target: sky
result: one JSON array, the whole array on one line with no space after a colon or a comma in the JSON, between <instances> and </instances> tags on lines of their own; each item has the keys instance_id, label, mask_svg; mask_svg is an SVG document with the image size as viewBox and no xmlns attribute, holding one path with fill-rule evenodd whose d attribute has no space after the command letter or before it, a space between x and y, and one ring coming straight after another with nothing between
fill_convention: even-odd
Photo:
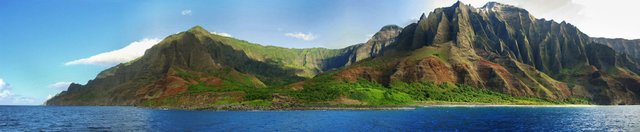
<instances>
[{"instance_id":1,"label":"sky","mask_svg":"<svg viewBox=\"0 0 640 132\"><path fill-rule=\"evenodd\" d=\"M261 44L295 48L321 47L330 48L340 48L364 42L383 26L391 24L404 26L416 21L422 13L429 12L438 7L450 6L457 1L449 0L274 0L257 0L175 1L127 0L1 0L0 5L0 105L40 105L47 99L66 89L71 82L83 84L92 79L101 71L114 65L132 60L144 54L144 50L148 49L169 35L186 30L198 24L213 33ZM640 3L633 1L611 0L606 1L584 0L496 0L500 2L526 8L536 17L570 22L590 36L635 39L640 38L640 20L632 9ZM483 0L463 0L463 2L479 8L489 1Z\"/></svg>"}]
</instances>

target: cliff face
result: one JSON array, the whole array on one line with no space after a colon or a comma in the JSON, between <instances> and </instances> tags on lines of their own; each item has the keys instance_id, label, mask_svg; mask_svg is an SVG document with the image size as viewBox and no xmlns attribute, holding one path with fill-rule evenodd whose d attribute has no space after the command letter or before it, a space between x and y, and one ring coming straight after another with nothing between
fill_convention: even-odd
<instances>
[{"instance_id":1,"label":"cliff face","mask_svg":"<svg viewBox=\"0 0 640 132\"><path fill-rule=\"evenodd\" d=\"M357 62L362 60L379 56L382 56L385 50L395 42L396 38L403 28L395 25L389 25L382 28L375 34L365 43L358 44L347 47L339 50L343 53L337 56L324 59L325 70L330 69L340 68L346 66L354 64Z\"/></svg>"},{"instance_id":2,"label":"cliff face","mask_svg":"<svg viewBox=\"0 0 640 132\"><path fill-rule=\"evenodd\" d=\"M602 40L591 39L572 24L537 19L522 8L491 2L478 9L459 2L450 7L440 8L421 16L419 21L402 28L395 26L385 26L367 42L340 49L311 48L307 49L293 49L270 46L263 46L236 39L214 35L199 27L167 37L157 45L146 51L144 56L134 61L107 69L85 85L72 84L68 90L47 101L47 105L141 105L181 107L208 107L213 102L240 102L250 100L281 102L300 100L327 100L333 103L346 104L371 101L361 98L369 96L360 95L363 85L352 83L364 80L376 83L372 87L392 87L399 82L404 83L432 82L438 84L461 84L517 97L531 97L558 100L577 98L586 98L598 104L640 104L640 65L632 57L601 44ZM382 88L385 98L417 93L398 93ZM354 89L345 88L343 84L358 86ZM415 99L423 97L412 95ZM332 90L333 85L340 87ZM327 83L313 83L327 81Z\"/></svg>"},{"instance_id":3,"label":"cliff face","mask_svg":"<svg viewBox=\"0 0 640 132\"><path fill-rule=\"evenodd\" d=\"M591 40L597 43L603 44L608 46L612 48L617 52L626 54L636 59L636 60L640 60L640 39L631 40L619 38L603 38L599 37L593 38L592 36Z\"/></svg>"},{"instance_id":4,"label":"cliff face","mask_svg":"<svg viewBox=\"0 0 640 132\"><path fill-rule=\"evenodd\" d=\"M357 78L364 78L388 85L394 81L407 82L429 81L439 83L465 84L500 92L515 96L529 96L556 99L563 99L575 97L589 98L598 103L605 104L636 104L640 103L639 89L638 64L627 56L618 53L606 46L592 42L589 37L574 26L565 22L559 23L542 19L537 19L523 9L508 5L491 2L480 8L475 8L459 2L452 6L437 9L427 15L423 14L418 22L407 26L399 35L393 51L389 50L387 54L393 54L392 59L381 57L371 60L376 61L385 60L385 64L373 66L366 61L359 65L348 67L338 73L337 78L353 81Z\"/></svg>"}]
</instances>

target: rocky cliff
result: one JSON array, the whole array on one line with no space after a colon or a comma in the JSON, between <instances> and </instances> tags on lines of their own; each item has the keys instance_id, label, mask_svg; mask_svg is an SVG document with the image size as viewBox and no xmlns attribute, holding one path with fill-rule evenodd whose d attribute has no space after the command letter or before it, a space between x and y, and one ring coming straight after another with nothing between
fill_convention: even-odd
<instances>
[{"instance_id":1,"label":"rocky cliff","mask_svg":"<svg viewBox=\"0 0 640 132\"><path fill-rule=\"evenodd\" d=\"M608 46L612 48L617 51L617 52L626 54L636 59L636 60L640 60L640 39L628 40L629 39L616 38L612 38L592 37L591 40L597 43L603 44Z\"/></svg>"},{"instance_id":2,"label":"rocky cliff","mask_svg":"<svg viewBox=\"0 0 640 132\"><path fill-rule=\"evenodd\" d=\"M637 93L640 89L638 64L627 56L619 53L606 46L591 41L589 37L574 26L565 22L548 21L543 19L537 19L525 10L517 7L491 2L480 8L475 8L459 2L449 7L439 8L428 14L423 14L418 22L407 26L400 34L393 50L388 50L388 56L374 58L372 62L364 61L359 65L347 67L335 75L339 79L354 81L358 78L362 78L389 85L396 81L403 82L415 82L428 81L439 83L465 84L500 92L514 96L525 96L556 99L563 99L575 97L588 98L600 104L635 104L640 103L640 97ZM384 64L369 64L375 62Z\"/></svg>"}]
</instances>

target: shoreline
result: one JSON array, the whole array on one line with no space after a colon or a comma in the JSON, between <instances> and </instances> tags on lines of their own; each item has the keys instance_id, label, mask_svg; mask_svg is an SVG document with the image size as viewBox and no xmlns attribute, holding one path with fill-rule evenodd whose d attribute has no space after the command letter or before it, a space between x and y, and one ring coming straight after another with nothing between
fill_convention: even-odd
<instances>
[{"instance_id":1,"label":"shoreline","mask_svg":"<svg viewBox=\"0 0 640 132\"><path fill-rule=\"evenodd\" d=\"M441 104L439 105L417 105L417 107L596 107L605 106L603 107L610 106L635 106L633 105L584 105L574 104L564 105L560 104L542 105L528 105L508 104L468 104L464 105L456 104L447 104L443 105Z\"/></svg>"},{"instance_id":2,"label":"shoreline","mask_svg":"<svg viewBox=\"0 0 640 132\"><path fill-rule=\"evenodd\" d=\"M602 107L625 106L640 106L640 105L458 105L441 104L437 105L421 105L399 106L365 106L361 107L343 106L328 106L306 107L296 107L277 109L212 109L208 108L200 109L185 109L163 108L135 107L138 108L151 109L174 110L182 110L205 111L306 111L329 110L329 111L336 110L358 111L363 110L415 110L421 108L435 108L439 107L444 108L451 107L449 108L458 107L472 108L474 107L478 108L489 107L502 107L533 108L542 108L565 107Z\"/></svg>"},{"instance_id":3,"label":"shoreline","mask_svg":"<svg viewBox=\"0 0 640 132\"><path fill-rule=\"evenodd\" d=\"M455 103L449 104L413 104L409 105L387 106L303 106L281 107L250 106L240 106L230 105L220 106L201 108L178 108L156 107L143 107L133 106L139 108L151 109L174 110L184 110L207 111L273 111L302 110L300 111L309 110L414 110L420 108L448 107L598 107L621 106L640 106L640 105L604 105L582 104L484 104L480 103L480 104L467 103L463 104Z\"/></svg>"},{"instance_id":4,"label":"shoreline","mask_svg":"<svg viewBox=\"0 0 640 132\"><path fill-rule=\"evenodd\" d=\"M477 107L479 108L484 107L518 107L522 108L527 107L531 108L538 107L542 108L559 107L616 107L620 106L624 107L635 106L640 106L640 105L604 105L582 104L485 104L479 103L481 104L464 103L466 104L455 103L445 104L441 103L439 104L414 104L410 105L388 106L304 106L282 107L272 107L250 106L238 106L218 107L196 108L180 108L158 107L124 106L127 107L132 107L144 109L167 110L177 110L200 111L303 111L310 110L308 111L325 110L352 110L356 111L361 110L415 110L420 108L455 107L466 107L470 108ZM31 106L48 106L46 105L28 105ZM58 105L53 107L59 107Z\"/></svg>"},{"instance_id":5,"label":"shoreline","mask_svg":"<svg viewBox=\"0 0 640 132\"><path fill-rule=\"evenodd\" d=\"M509 104L489 103L483 103L463 102L418 102L412 105L414 106L427 107L572 107L599 106L620 106L618 105L607 105L587 104Z\"/></svg>"},{"instance_id":6,"label":"shoreline","mask_svg":"<svg viewBox=\"0 0 640 132\"><path fill-rule=\"evenodd\" d=\"M639 106L637 105L608 105L586 104L512 104L506 103L502 104L498 103L484 103L462 102L451 102L429 101L425 101L423 102L415 102L410 104L400 105L384 105L378 106L356 105L344 105L310 104L304 105L282 106L277 105L265 106L242 105L234 104L228 104L204 107L191 107L185 106L181 107L161 106L154 106L128 105L133 107L145 109L170 110L181 110L204 111L269 111L306 110L414 110L420 108L447 107L599 107L622 106Z\"/></svg>"}]
</instances>

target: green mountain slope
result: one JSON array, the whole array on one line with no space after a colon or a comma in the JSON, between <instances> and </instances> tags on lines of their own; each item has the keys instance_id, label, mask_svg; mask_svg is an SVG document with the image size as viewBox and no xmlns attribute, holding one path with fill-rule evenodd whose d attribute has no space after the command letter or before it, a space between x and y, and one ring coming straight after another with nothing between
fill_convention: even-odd
<instances>
[{"instance_id":1,"label":"green mountain slope","mask_svg":"<svg viewBox=\"0 0 640 132\"><path fill-rule=\"evenodd\" d=\"M369 42L340 49L313 48L307 49L295 49L270 46L264 46L232 38L215 35L198 26L187 31L169 36L159 43L146 51L144 56L133 61L115 66L102 72L94 79L83 85L73 84L65 91L46 102L50 105L138 105L150 100L169 98L179 96L186 101L195 100L200 96L208 96L210 92L223 88L231 91L209 96L212 98L225 97L244 98L249 92L261 88L282 86L307 79L321 72L349 65L357 61L377 55L384 49L384 45L393 41L400 28L396 26L388 26L382 29L379 34ZM232 90L242 88L243 92Z\"/></svg>"}]
</instances>

